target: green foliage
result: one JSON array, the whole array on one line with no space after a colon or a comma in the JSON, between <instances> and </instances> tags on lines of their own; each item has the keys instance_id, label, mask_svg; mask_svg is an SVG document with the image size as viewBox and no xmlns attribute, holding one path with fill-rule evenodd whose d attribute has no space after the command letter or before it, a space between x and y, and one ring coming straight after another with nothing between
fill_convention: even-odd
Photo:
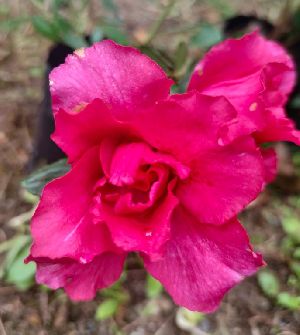
<instances>
[{"instance_id":1,"label":"green foliage","mask_svg":"<svg viewBox=\"0 0 300 335\"><path fill-rule=\"evenodd\" d=\"M191 311L185 308L181 307L179 307L176 313L175 320L176 325L181 329L186 331L189 333L193 334L197 334L198 325L204 320L205 316L204 314L197 312Z\"/></svg>"},{"instance_id":2,"label":"green foliage","mask_svg":"<svg viewBox=\"0 0 300 335\"><path fill-rule=\"evenodd\" d=\"M192 36L191 40L191 44L195 46L200 48L205 49L209 48L222 40L222 36L221 29L217 27L214 25L205 24L205 25L200 26L198 31Z\"/></svg>"},{"instance_id":3,"label":"green foliage","mask_svg":"<svg viewBox=\"0 0 300 335\"><path fill-rule=\"evenodd\" d=\"M109 39L111 39L118 43L122 45L129 45L130 43L127 37L122 31L119 26L113 25L105 25L101 27L103 32L103 35L107 37Z\"/></svg>"},{"instance_id":4,"label":"green foliage","mask_svg":"<svg viewBox=\"0 0 300 335\"><path fill-rule=\"evenodd\" d=\"M267 296L272 298L276 297L279 293L279 282L277 278L271 271L267 270L263 270L258 273L258 282L260 286L263 291Z\"/></svg>"},{"instance_id":5,"label":"green foliage","mask_svg":"<svg viewBox=\"0 0 300 335\"><path fill-rule=\"evenodd\" d=\"M119 305L119 301L115 299L111 298L112 299L107 299L102 302L97 308L96 310L95 319L99 321L107 319L114 316L117 311Z\"/></svg>"},{"instance_id":6,"label":"green foliage","mask_svg":"<svg viewBox=\"0 0 300 335\"><path fill-rule=\"evenodd\" d=\"M92 32L90 36L90 39L92 44L94 43L102 40L104 36L103 31L101 28L102 27L96 26Z\"/></svg>"},{"instance_id":7,"label":"green foliage","mask_svg":"<svg viewBox=\"0 0 300 335\"><path fill-rule=\"evenodd\" d=\"M51 164L43 167L35 171L29 176L24 180L22 182L22 186L29 192L35 195L40 195L43 188L48 182L63 175L69 171L70 167L67 163L66 159L63 159Z\"/></svg>"},{"instance_id":8,"label":"green foliage","mask_svg":"<svg viewBox=\"0 0 300 335\"><path fill-rule=\"evenodd\" d=\"M0 277L9 283L16 285L20 290L25 290L32 286L34 280L35 268L35 264L31 263L27 264L24 264L24 259L28 256L29 252L30 242L30 237L27 235L20 235L12 239L3 243L0 247L0 252L7 248L7 253L6 253L4 261L1 266L1 270ZM1 250L1 246L7 246Z\"/></svg>"},{"instance_id":9,"label":"green foliage","mask_svg":"<svg viewBox=\"0 0 300 335\"><path fill-rule=\"evenodd\" d=\"M178 45L175 51L174 60L175 73L180 74L180 72L183 68L184 70L184 66L187 62L188 52L188 47L186 43L182 41L178 44Z\"/></svg>"},{"instance_id":10,"label":"green foliage","mask_svg":"<svg viewBox=\"0 0 300 335\"><path fill-rule=\"evenodd\" d=\"M300 244L300 221L298 217L296 216L294 212L289 209L285 208L283 208L284 215L283 216L282 221L282 225L283 229L288 236L295 242Z\"/></svg>"},{"instance_id":11,"label":"green foliage","mask_svg":"<svg viewBox=\"0 0 300 335\"><path fill-rule=\"evenodd\" d=\"M300 310L300 296L296 296L291 294L287 292L282 292L278 295L277 300L278 305L291 310Z\"/></svg>"},{"instance_id":12,"label":"green foliage","mask_svg":"<svg viewBox=\"0 0 300 335\"><path fill-rule=\"evenodd\" d=\"M59 29L51 22L46 19L42 16L40 16L36 15L31 18L31 21L34 28L37 32L46 38L56 42L60 40L59 31Z\"/></svg>"},{"instance_id":13,"label":"green foliage","mask_svg":"<svg viewBox=\"0 0 300 335\"><path fill-rule=\"evenodd\" d=\"M117 313L120 306L127 303L129 299L128 293L123 289L122 284L125 278L125 274L123 274L120 280L110 287L106 289L101 291L101 295L104 299L102 303L97 307L95 315L95 319L101 321L99 320L104 320L113 317Z\"/></svg>"},{"instance_id":14,"label":"green foliage","mask_svg":"<svg viewBox=\"0 0 300 335\"><path fill-rule=\"evenodd\" d=\"M158 281L150 275L148 273L147 277L146 286L146 291L147 297L151 299L154 298L158 297L162 292L163 290L163 288L160 282Z\"/></svg>"}]
</instances>

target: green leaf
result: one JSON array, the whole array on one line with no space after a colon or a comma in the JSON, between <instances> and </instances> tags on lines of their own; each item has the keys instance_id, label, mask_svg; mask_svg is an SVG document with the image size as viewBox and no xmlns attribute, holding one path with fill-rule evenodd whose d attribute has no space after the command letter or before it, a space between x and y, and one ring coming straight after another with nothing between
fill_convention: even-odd
<instances>
[{"instance_id":1,"label":"green leaf","mask_svg":"<svg viewBox=\"0 0 300 335\"><path fill-rule=\"evenodd\" d=\"M175 58L175 69L177 72L181 70L184 65L185 65L187 60L188 52L187 44L184 42L180 42L177 47L175 53L174 60Z\"/></svg>"},{"instance_id":2,"label":"green leaf","mask_svg":"<svg viewBox=\"0 0 300 335\"><path fill-rule=\"evenodd\" d=\"M289 237L293 240L298 243L300 243L300 221L298 217L290 210L286 208L284 211L284 214L282 220L282 225L283 229Z\"/></svg>"},{"instance_id":3,"label":"green leaf","mask_svg":"<svg viewBox=\"0 0 300 335\"><path fill-rule=\"evenodd\" d=\"M116 42L122 45L128 45L130 44L128 39L126 35L119 29L119 27L111 25L106 25L102 27L102 28L104 36L115 41Z\"/></svg>"},{"instance_id":4,"label":"green leaf","mask_svg":"<svg viewBox=\"0 0 300 335\"><path fill-rule=\"evenodd\" d=\"M288 309L293 310L300 310L300 296L294 296L287 292L283 292L278 295L277 300L278 305L279 305Z\"/></svg>"},{"instance_id":5,"label":"green leaf","mask_svg":"<svg viewBox=\"0 0 300 335\"><path fill-rule=\"evenodd\" d=\"M220 28L217 27L213 25L203 25L196 34L193 35L191 39L191 44L192 44L197 47L201 48L206 49L214 45L222 40L222 34Z\"/></svg>"},{"instance_id":6,"label":"green leaf","mask_svg":"<svg viewBox=\"0 0 300 335\"><path fill-rule=\"evenodd\" d=\"M292 271L293 271L296 275L300 280L300 262L298 262L294 261L290 263L290 267Z\"/></svg>"},{"instance_id":7,"label":"green leaf","mask_svg":"<svg viewBox=\"0 0 300 335\"><path fill-rule=\"evenodd\" d=\"M294 241L288 236L286 236L282 239L280 247L282 251L285 255L291 255L292 252L294 248Z\"/></svg>"},{"instance_id":8,"label":"green leaf","mask_svg":"<svg viewBox=\"0 0 300 335\"><path fill-rule=\"evenodd\" d=\"M261 288L265 294L269 297L276 297L279 293L279 283L277 278L271 271L267 270L263 270L258 273L258 282Z\"/></svg>"},{"instance_id":9,"label":"green leaf","mask_svg":"<svg viewBox=\"0 0 300 335\"><path fill-rule=\"evenodd\" d=\"M58 31L57 27L43 17L41 16L36 15L31 18L31 21L34 28L37 32L48 39L49 39L56 42L60 40L59 32Z\"/></svg>"},{"instance_id":10,"label":"green leaf","mask_svg":"<svg viewBox=\"0 0 300 335\"><path fill-rule=\"evenodd\" d=\"M0 25L0 29L8 32L16 29L20 27L19 26L31 20L31 18L29 17L19 17L17 18L10 18L5 20L1 20Z\"/></svg>"},{"instance_id":11,"label":"green leaf","mask_svg":"<svg viewBox=\"0 0 300 335\"><path fill-rule=\"evenodd\" d=\"M117 311L119 304L118 300L114 299L106 299L108 300L104 300L98 307L96 311L95 317L97 321L105 320L113 316L114 316Z\"/></svg>"},{"instance_id":12,"label":"green leaf","mask_svg":"<svg viewBox=\"0 0 300 335\"><path fill-rule=\"evenodd\" d=\"M17 255L11 264L6 268L5 279L6 281L15 285L21 290L25 290L30 287L33 283L34 276L36 268L35 264L31 262L27 264L24 264L24 259L28 256L29 252L29 244L27 244Z\"/></svg>"},{"instance_id":13,"label":"green leaf","mask_svg":"<svg viewBox=\"0 0 300 335\"><path fill-rule=\"evenodd\" d=\"M104 36L103 31L100 27L95 27L90 36L91 44L93 44L94 43L102 40Z\"/></svg>"},{"instance_id":14,"label":"green leaf","mask_svg":"<svg viewBox=\"0 0 300 335\"><path fill-rule=\"evenodd\" d=\"M40 195L43 188L48 182L63 175L69 171L71 167L67 163L66 159L63 159L51 164L43 167L35 171L24 180L22 182L22 186L29 192L35 195Z\"/></svg>"},{"instance_id":15,"label":"green leaf","mask_svg":"<svg viewBox=\"0 0 300 335\"><path fill-rule=\"evenodd\" d=\"M175 66L172 59L169 58L168 55L161 51L151 46L145 46L147 45L143 46L140 46L139 48L141 52L145 54L161 66L167 74L171 74L171 72L173 72Z\"/></svg>"},{"instance_id":16,"label":"green leaf","mask_svg":"<svg viewBox=\"0 0 300 335\"><path fill-rule=\"evenodd\" d=\"M158 297L162 292L163 288L160 282L148 274L147 277L146 287L146 291L147 297L151 299L152 298Z\"/></svg>"},{"instance_id":17,"label":"green leaf","mask_svg":"<svg viewBox=\"0 0 300 335\"><path fill-rule=\"evenodd\" d=\"M78 49L83 47L87 47L88 45L88 44L84 37L75 33L76 32L68 31L62 35L61 36L63 42L69 46L74 49Z\"/></svg>"},{"instance_id":18,"label":"green leaf","mask_svg":"<svg viewBox=\"0 0 300 335\"><path fill-rule=\"evenodd\" d=\"M294 252L293 255L294 258L298 260L300 260L300 247L297 247Z\"/></svg>"}]
</instances>

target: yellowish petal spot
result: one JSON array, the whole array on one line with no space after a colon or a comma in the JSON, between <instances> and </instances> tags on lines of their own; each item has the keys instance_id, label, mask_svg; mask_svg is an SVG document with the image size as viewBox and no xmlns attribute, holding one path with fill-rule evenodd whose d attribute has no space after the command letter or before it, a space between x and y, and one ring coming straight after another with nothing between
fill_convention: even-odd
<instances>
[{"instance_id":1,"label":"yellowish petal spot","mask_svg":"<svg viewBox=\"0 0 300 335\"><path fill-rule=\"evenodd\" d=\"M256 102L254 102L250 105L249 110L251 111L255 111L257 109L258 105Z\"/></svg>"},{"instance_id":2,"label":"yellowish petal spot","mask_svg":"<svg viewBox=\"0 0 300 335\"><path fill-rule=\"evenodd\" d=\"M83 102L80 103L73 108L72 112L75 114L77 114L83 110L87 105L87 103Z\"/></svg>"},{"instance_id":3,"label":"yellowish petal spot","mask_svg":"<svg viewBox=\"0 0 300 335\"><path fill-rule=\"evenodd\" d=\"M197 71L197 72L200 77L203 73L203 69L201 68L200 67Z\"/></svg>"},{"instance_id":4,"label":"yellowish petal spot","mask_svg":"<svg viewBox=\"0 0 300 335\"><path fill-rule=\"evenodd\" d=\"M76 49L74 52L79 58L83 58L85 55L85 49L83 48L78 48L80 49Z\"/></svg>"}]
</instances>

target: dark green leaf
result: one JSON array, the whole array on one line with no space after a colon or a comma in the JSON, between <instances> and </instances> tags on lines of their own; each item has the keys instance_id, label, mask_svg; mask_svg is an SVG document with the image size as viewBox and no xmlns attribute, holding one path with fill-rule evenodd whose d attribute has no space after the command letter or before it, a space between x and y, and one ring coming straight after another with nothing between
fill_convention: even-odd
<instances>
[{"instance_id":1,"label":"dark green leaf","mask_svg":"<svg viewBox=\"0 0 300 335\"><path fill-rule=\"evenodd\" d=\"M54 179L63 175L69 171L70 167L67 163L65 159L62 159L57 162L53 163L35 171L22 182L22 186L29 192L36 195L40 195L43 188L47 183Z\"/></svg>"},{"instance_id":2,"label":"dark green leaf","mask_svg":"<svg viewBox=\"0 0 300 335\"><path fill-rule=\"evenodd\" d=\"M220 28L217 27L213 25L203 25L196 34L192 36L191 41L192 44L197 47L201 48L206 49L214 45L222 40L222 34Z\"/></svg>"},{"instance_id":3,"label":"dark green leaf","mask_svg":"<svg viewBox=\"0 0 300 335\"><path fill-rule=\"evenodd\" d=\"M99 27L95 27L90 36L91 44L93 44L94 43L102 40L104 36L102 29Z\"/></svg>"},{"instance_id":4,"label":"dark green leaf","mask_svg":"<svg viewBox=\"0 0 300 335\"><path fill-rule=\"evenodd\" d=\"M175 58L174 56L175 62L175 69L177 72L181 70L184 65L185 65L187 60L188 52L187 44L184 42L180 42L177 47L176 51L175 52Z\"/></svg>"},{"instance_id":5,"label":"dark green leaf","mask_svg":"<svg viewBox=\"0 0 300 335\"><path fill-rule=\"evenodd\" d=\"M79 35L74 32L70 31L67 32L61 36L64 43L66 44L72 48L77 49L88 46L88 44L84 37Z\"/></svg>"},{"instance_id":6,"label":"dark green leaf","mask_svg":"<svg viewBox=\"0 0 300 335\"><path fill-rule=\"evenodd\" d=\"M171 74L172 71L173 73L174 67L174 62L163 52L153 47L149 46L142 46L138 48L140 49L142 53L146 54L148 56L162 67L167 74Z\"/></svg>"},{"instance_id":7,"label":"dark green leaf","mask_svg":"<svg viewBox=\"0 0 300 335\"><path fill-rule=\"evenodd\" d=\"M112 299L106 299L108 300L104 300L97 308L95 316L96 320L105 320L113 316L114 316L117 311L119 303L118 300Z\"/></svg>"},{"instance_id":8,"label":"dark green leaf","mask_svg":"<svg viewBox=\"0 0 300 335\"><path fill-rule=\"evenodd\" d=\"M43 17L41 16L34 16L31 18L32 24L33 26L38 33L47 38L53 41L59 41L60 39L58 29L50 22Z\"/></svg>"},{"instance_id":9,"label":"dark green leaf","mask_svg":"<svg viewBox=\"0 0 300 335\"><path fill-rule=\"evenodd\" d=\"M271 271L267 270L263 270L258 273L258 282L261 288L265 294L269 297L276 297L279 293L279 283L277 278Z\"/></svg>"},{"instance_id":10,"label":"dark green leaf","mask_svg":"<svg viewBox=\"0 0 300 335\"><path fill-rule=\"evenodd\" d=\"M126 35L121 31L119 27L110 25L106 25L102 27L102 28L104 36L115 41L116 42L123 45L127 45L130 44L128 39Z\"/></svg>"}]
</instances>

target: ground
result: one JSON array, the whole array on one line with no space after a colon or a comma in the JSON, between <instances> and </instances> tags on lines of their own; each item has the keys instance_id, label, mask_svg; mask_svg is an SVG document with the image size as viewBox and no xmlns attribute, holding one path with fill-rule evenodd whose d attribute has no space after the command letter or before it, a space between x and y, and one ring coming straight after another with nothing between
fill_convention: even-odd
<instances>
[{"instance_id":1,"label":"ground","mask_svg":"<svg viewBox=\"0 0 300 335\"><path fill-rule=\"evenodd\" d=\"M145 273L143 269L133 268L128 270L127 278L123 284L125 292L129 293L130 299L118 312L115 317L101 322L95 320L95 310L103 298L99 294L94 301L83 303L71 303L63 293L48 291L37 286L23 292L4 282L0 282L0 335L50 335L121 334L142 335L155 334L159 335L186 334L180 325L178 309L165 293L153 299L147 299L145 295ZM0 243L10 238L16 231L11 222L12 218L31 209L31 205L24 198L20 183L26 174L26 165L31 155L35 123L42 96L42 83L45 60L49 42L36 34L30 25L26 24L10 32L0 31L0 156ZM270 334L295 335L300 334L300 312L288 310L277 306L273 300L266 297L258 285L256 276L246 280L227 295L218 311L205 317L194 330L194 334L237 335L266 335ZM263 254L269 267L279 276L281 286L284 290L289 273L287 262L280 250L280 244L284 235L281 225L281 212L282 204L294 209L290 202L300 190L299 179L293 179L289 185L283 177L278 179L276 185L266 190L262 196L243 213L241 220L248 230L257 250ZM157 2L123 0L118 2L121 15L124 19L128 31L138 39L143 39L149 26L158 15L160 6ZM192 25L202 18L212 23L219 23L222 18L218 10L207 1L177 1L174 13L162 28L171 31L181 22ZM246 3L232 0L224 3L234 12L256 12L261 15L266 15L273 20L277 17L282 1L250 1ZM35 10L27 2L17 1L0 1L0 6L10 6L11 15L18 16ZM173 44L172 33L159 35L156 41L157 45L166 45L172 51ZM94 7L98 8L95 1L90 2L90 15L95 16ZM286 148L279 147L280 152L286 152ZM221 1L211 1L211 3L221 3Z\"/></svg>"}]
</instances>

